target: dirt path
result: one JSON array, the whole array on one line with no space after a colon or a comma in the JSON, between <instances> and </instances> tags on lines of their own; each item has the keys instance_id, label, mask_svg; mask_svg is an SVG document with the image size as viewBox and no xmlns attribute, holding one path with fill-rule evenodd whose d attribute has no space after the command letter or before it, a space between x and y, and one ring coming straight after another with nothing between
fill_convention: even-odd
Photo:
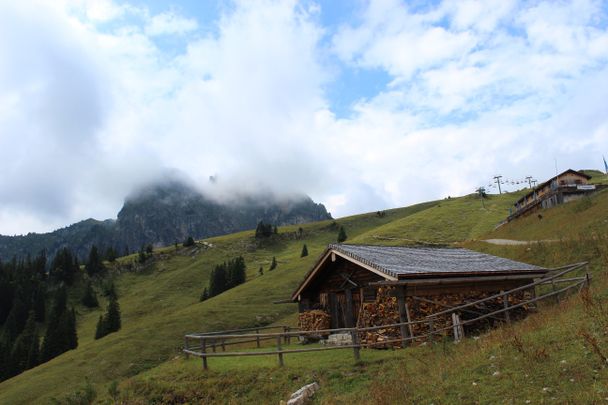
<instances>
[{"instance_id":1,"label":"dirt path","mask_svg":"<svg viewBox=\"0 0 608 405\"><path fill-rule=\"evenodd\" d=\"M496 245L527 245L535 243L555 243L560 241L558 240L540 240L526 241L506 239L489 239L485 240L481 240L484 242Z\"/></svg>"}]
</instances>

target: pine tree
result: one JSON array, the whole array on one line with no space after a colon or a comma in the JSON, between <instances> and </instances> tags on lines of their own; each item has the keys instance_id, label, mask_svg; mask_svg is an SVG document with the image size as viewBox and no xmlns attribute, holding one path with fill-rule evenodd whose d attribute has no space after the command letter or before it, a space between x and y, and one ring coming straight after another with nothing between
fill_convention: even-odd
<instances>
[{"instance_id":1,"label":"pine tree","mask_svg":"<svg viewBox=\"0 0 608 405\"><path fill-rule=\"evenodd\" d=\"M194 240L192 236L188 236L186 240L183 242L183 246L185 247L189 247L194 245L195 244Z\"/></svg>"},{"instance_id":2,"label":"pine tree","mask_svg":"<svg viewBox=\"0 0 608 405\"><path fill-rule=\"evenodd\" d=\"M66 344L65 349L69 350L77 348L78 344L78 339L76 327L76 317L74 308L72 307L71 311L65 313L65 321L66 323L65 328Z\"/></svg>"},{"instance_id":3,"label":"pine tree","mask_svg":"<svg viewBox=\"0 0 608 405\"><path fill-rule=\"evenodd\" d=\"M347 240L347 235L343 226L340 226L340 227L337 239L338 242L341 243Z\"/></svg>"},{"instance_id":4,"label":"pine tree","mask_svg":"<svg viewBox=\"0 0 608 405\"><path fill-rule=\"evenodd\" d=\"M49 271L50 279L54 282L64 282L68 285L72 285L78 273L79 269L75 257L67 247L64 247L57 252L51 263Z\"/></svg>"},{"instance_id":5,"label":"pine tree","mask_svg":"<svg viewBox=\"0 0 608 405\"><path fill-rule=\"evenodd\" d=\"M70 311L67 310L67 293L64 286L57 290L53 304L50 312L46 332L42 344L40 357L42 362L47 361L61 354L66 351L77 347L76 323L74 310Z\"/></svg>"},{"instance_id":6,"label":"pine tree","mask_svg":"<svg viewBox=\"0 0 608 405\"><path fill-rule=\"evenodd\" d=\"M88 281L85 287L85 289L83 295L81 299L81 302L85 307L90 308L94 308L99 306L98 300L95 292L90 281Z\"/></svg>"},{"instance_id":7,"label":"pine tree","mask_svg":"<svg viewBox=\"0 0 608 405\"><path fill-rule=\"evenodd\" d=\"M116 332L121 329L121 317L119 304L116 298L112 297L109 302L105 319L105 328L108 333Z\"/></svg>"},{"instance_id":8,"label":"pine tree","mask_svg":"<svg viewBox=\"0 0 608 405\"><path fill-rule=\"evenodd\" d=\"M109 247L106 252L106 259L110 262L115 262L117 258L117 254L116 250L112 247Z\"/></svg>"},{"instance_id":9,"label":"pine tree","mask_svg":"<svg viewBox=\"0 0 608 405\"><path fill-rule=\"evenodd\" d=\"M100 257L97 246L93 245L92 246L89 253L89 257L87 262L85 266L85 269L90 277L98 275L104 272L105 268Z\"/></svg>"},{"instance_id":10,"label":"pine tree","mask_svg":"<svg viewBox=\"0 0 608 405\"><path fill-rule=\"evenodd\" d=\"M36 325L36 316L34 311L30 311L25 327L13 345L10 356L11 372L15 375L35 366L38 360L39 342Z\"/></svg>"},{"instance_id":11,"label":"pine tree","mask_svg":"<svg viewBox=\"0 0 608 405\"><path fill-rule=\"evenodd\" d=\"M222 265L217 265L210 275L209 288L209 293L210 297L220 294L227 289L227 282L226 267L223 263Z\"/></svg>"},{"instance_id":12,"label":"pine tree","mask_svg":"<svg viewBox=\"0 0 608 405\"><path fill-rule=\"evenodd\" d=\"M277 266L277 264L276 257L273 256L269 269L269 271L270 271L274 270Z\"/></svg>"},{"instance_id":13,"label":"pine tree","mask_svg":"<svg viewBox=\"0 0 608 405\"><path fill-rule=\"evenodd\" d=\"M200 297L199 301L202 302L208 299L209 297L209 293L207 288L204 288L204 289Z\"/></svg>"},{"instance_id":14,"label":"pine tree","mask_svg":"<svg viewBox=\"0 0 608 405\"><path fill-rule=\"evenodd\" d=\"M308 256L308 251L307 246L308 245L304 244L302 249L300 257L304 257Z\"/></svg>"},{"instance_id":15,"label":"pine tree","mask_svg":"<svg viewBox=\"0 0 608 405\"><path fill-rule=\"evenodd\" d=\"M99 339L103 337L107 334L107 332L105 328L105 323L102 315L100 315L99 318L96 328L95 337L94 335L95 340Z\"/></svg>"}]
</instances>

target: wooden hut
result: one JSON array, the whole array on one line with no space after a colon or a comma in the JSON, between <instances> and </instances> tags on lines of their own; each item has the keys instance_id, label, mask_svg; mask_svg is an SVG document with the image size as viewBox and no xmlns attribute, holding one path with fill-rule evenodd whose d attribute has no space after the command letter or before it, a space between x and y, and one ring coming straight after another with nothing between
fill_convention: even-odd
<instances>
[{"instance_id":1,"label":"wooden hut","mask_svg":"<svg viewBox=\"0 0 608 405\"><path fill-rule=\"evenodd\" d=\"M302 329L311 329L310 322L304 322L308 313L322 312L328 314L329 324L323 326L332 328L373 326L417 320L433 313L528 284L549 271L543 268L461 248L402 247L332 244L324 252L291 296L291 300L298 302ZM520 298L528 297L535 292L523 290ZM417 332L410 327L408 334ZM516 294L508 300L519 299ZM499 300L496 305L504 305ZM386 332L394 334L394 330ZM397 332L403 334L403 330Z\"/></svg>"}]
</instances>

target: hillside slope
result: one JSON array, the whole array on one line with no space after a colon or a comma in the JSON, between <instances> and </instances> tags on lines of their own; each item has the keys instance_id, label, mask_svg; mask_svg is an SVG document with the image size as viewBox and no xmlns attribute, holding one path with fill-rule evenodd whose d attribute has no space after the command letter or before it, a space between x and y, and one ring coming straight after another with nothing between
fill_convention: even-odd
<instances>
[{"instance_id":1,"label":"hillside slope","mask_svg":"<svg viewBox=\"0 0 608 405\"><path fill-rule=\"evenodd\" d=\"M424 242L437 243L449 243L474 239L494 229L496 225L506 218L513 203L524 193L517 192L498 195L489 195L482 203L478 195L470 195L463 197L446 199L429 209L391 222L364 233L351 240L352 243L380 244L385 245L399 245Z\"/></svg>"},{"instance_id":2,"label":"hillside slope","mask_svg":"<svg viewBox=\"0 0 608 405\"><path fill-rule=\"evenodd\" d=\"M541 314L515 327L516 341L509 335L506 346L504 331L493 332L479 344L470 340L460 346L442 345L405 351L363 351L364 365L354 366L349 351L308 356L300 365L297 355L286 358L286 370L276 370L273 359L214 359L211 373L201 374L199 361L182 359L179 352L184 332L245 327L272 323L294 314L297 308L292 304L274 305L271 301L286 298L328 243L334 242L340 225L344 226L351 242L379 243L377 236L454 242L465 239L502 237L501 230L491 231L516 196L512 194L490 198L491 207L481 211L479 198L465 197L386 211L384 216L373 213L303 225L303 235L298 238L298 226L282 227L274 241L256 242L251 231L208 239L213 248L173 249L157 250L154 264L133 271L117 270L115 275L123 317L123 329L96 342L92 338L100 310L87 311L79 308L78 326L80 347L0 384L0 403L45 403L52 397L60 397L83 386L85 376L93 384L101 399L107 398L107 386L112 381L122 381L120 388L124 399L131 403L196 402L203 400L230 403L277 401L313 378L321 381L323 389L317 401L323 403L370 402L370 391L376 403L393 403L401 395L444 403L463 401L484 403L504 397L519 403L530 397L536 402L543 401L542 382L544 378L566 400L579 397L596 400L606 385L598 383L597 377L607 377L575 330L561 326L573 321L581 321L580 327L588 327L589 319L582 316L580 302L574 302L546 316ZM592 271L599 275L608 263L608 236L584 240L569 238L560 243L536 244L529 246L494 246L481 242L464 242L466 247L540 265L553 266L580 260L592 260ZM198 298L214 265L242 254L248 266L248 282L200 304ZM594 383L594 391L584 392L571 387L554 363L562 360L563 355L572 363L571 371L584 388ZM589 210L575 211L564 217L564 229L577 229L566 225L582 223ZM597 213L608 211L608 202L602 193L590 201ZM538 379L520 377L530 367L538 368ZM523 340L532 351L518 354L517 339ZM497 365L505 379L495 379L490 371ZM310 256L299 258L303 243L308 245ZM273 272L267 270L274 255L279 265ZM535 350L547 350L547 355L535 359ZM405 240L389 239L381 243L410 243ZM127 257L120 260L124 266L135 258ZM596 376L582 370L600 369ZM605 289L605 282L598 276L598 285ZM522 221L521 235L529 232ZM256 273L260 266L264 266L264 276ZM525 362L517 361L518 356L529 356ZM513 394L515 385L523 388ZM484 385L479 390L472 382ZM519 225L513 222L513 233ZM501 360L489 360L492 355Z\"/></svg>"},{"instance_id":3,"label":"hillside slope","mask_svg":"<svg viewBox=\"0 0 608 405\"><path fill-rule=\"evenodd\" d=\"M78 326L79 347L52 360L0 384L0 403L43 403L51 398L76 389L81 386L85 377L102 391L109 382L138 374L178 355L184 332L247 327L268 324L297 311L294 304L272 304L273 300L286 299L328 243L335 242L338 231L338 224L329 220L301 226L304 234L298 239L298 226L281 227L274 241L258 242L251 231L208 239L213 248L196 247L177 251L172 247L157 251L154 263L135 271L126 271L126 267L115 270L115 280L122 312L123 328L117 333L109 335L97 341L93 340L95 326L101 310L86 310L79 306ZM209 274L214 265L243 254L247 267L248 282L204 302L199 303L199 297L208 280ZM386 211L386 215L382 218L373 213L344 218L337 221L353 237L366 231L431 207L436 203L431 202L405 208ZM273 255L278 260L278 267L272 271L267 270ZM299 258L303 243L308 245L309 257ZM132 256L119 259L125 266L136 258ZM263 276L257 275L260 265L266 270Z\"/></svg>"}]
</instances>

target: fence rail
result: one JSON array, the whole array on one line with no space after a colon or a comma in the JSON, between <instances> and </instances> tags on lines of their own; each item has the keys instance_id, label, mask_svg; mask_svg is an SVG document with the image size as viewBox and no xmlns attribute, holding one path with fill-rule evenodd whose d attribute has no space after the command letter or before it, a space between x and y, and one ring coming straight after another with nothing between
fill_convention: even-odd
<instances>
[{"instance_id":1,"label":"fence rail","mask_svg":"<svg viewBox=\"0 0 608 405\"><path fill-rule=\"evenodd\" d=\"M446 336L448 331L453 332L454 339L458 340L464 337L464 326L488 318L501 319L497 317L504 314L505 323L511 323L510 312L515 309L553 297L559 302L560 295L578 287L579 291L590 284L591 278L587 271L584 276L561 278L565 275L587 267L587 261L553 269L550 274L532 283L462 305L446 309L427 316L424 319L377 326L327 329L311 331L304 331L294 327L285 325L258 327L201 333L186 334L184 338L184 354L202 358L203 369L208 369L208 357L277 356L279 365L284 366L284 354L304 353L331 350L352 349L355 361L360 361L360 349L396 343L400 343L404 346L408 342L425 340L432 342L436 336ZM377 342L360 342L359 337L360 333L382 329L408 327L422 324L428 325L428 332ZM291 338L316 337L332 334L333 333L350 334L350 342L343 345L290 349L283 348L283 344L291 344ZM515 304L509 304L508 299L509 295L544 285L549 285L553 288L549 292ZM256 349L262 349L262 342L275 340L274 350L236 351L226 351L226 346L256 342ZM494 300L502 298L504 308L483 313L471 307ZM452 315L452 325L436 328L435 324L439 321L439 317ZM479 316L470 319L460 320L458 313L472 313ZM563 288L557 288L556 284L570 283ZM279 332L261 332L273 329Z\"/></svg>"}]
</instances>

